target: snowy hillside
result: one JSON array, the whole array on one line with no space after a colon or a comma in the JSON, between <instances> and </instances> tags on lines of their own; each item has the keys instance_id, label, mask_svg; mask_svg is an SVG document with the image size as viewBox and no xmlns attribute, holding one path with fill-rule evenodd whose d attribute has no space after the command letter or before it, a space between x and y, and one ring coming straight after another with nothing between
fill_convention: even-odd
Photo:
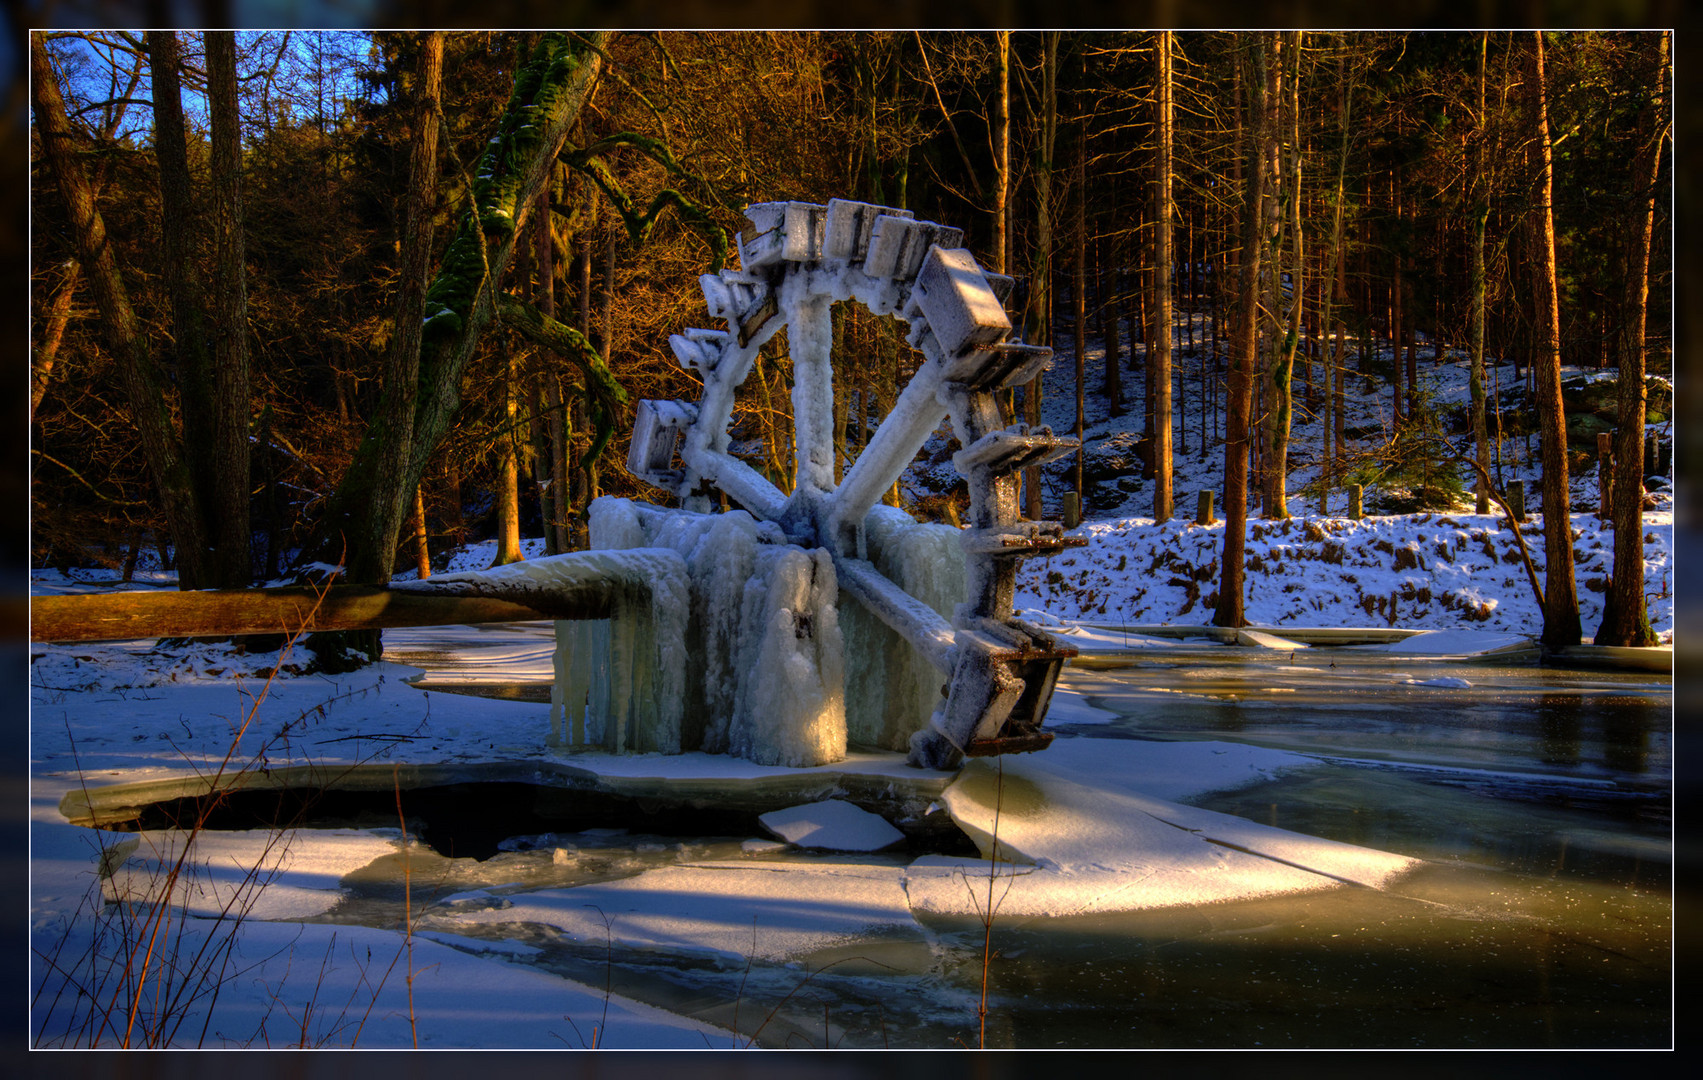
<instances>
[{"instance_id":1,"label":"snowy hillside","mask_svg":"<svg viewBox=\"0 0 1703 1080\"><path fill-rule=\"evenodd\" d=\"M1466 495L1450 509L1380 517L1377 507L1403 494L1395 483L1379 481L1375 454L1392 436L1390 387L1351 371L1346 383L1347 459L1359 467L1367 515L1358 521L1347 519L1347 496L1339 486L1330 496L1331 516L1320 515L1317 491L1323 422L1303 406L1304 383L1298 366L1288 488L1289 520L1262 519L1251 491L1245 605L1247 620L1258 625L1462 628L1538 633L1542 619L1512 531L1500 515L1474 515L1467 467L1453 464ZM1090 539L1088 547L1027 563L1020 574L1017 606L1062 617L1109 624L1209 624L1217 598L1223 537L1224 448L1213 441L1215 420L1208 415L1203 453L1200 375L1210 358L1178 350L1172 521L1156 524L1151 517L1154 482L1140 477L1141 372L1126 368L1122 379L1126 413L1115 418L1102 391L1105 350L1093 335L1085 364L1085 470L1091 478L1084 523L1075 533ZM1613 560L1613 530L1597 518L1598 484L1594 463L1571 473L1576 574L1584 635L1595 633ZM1666 478L1652 481L1644 518L1646 592L1651 623L1669 643L1674 621L1672 466ZM1446 432L1465 422L1470 359L1458 349L1446 349L1440 364L1426 344L1419 364L1420 394L1434 404ZM1527 493L1526 544L1541 579L1544 567L1536 438L1522 435L1501 442L1500 483L1523 479ZM1044 421L1060 432L1075 431L1075 358L1070 338L1060 339L1043 398ZM943 432L930 444L913 473L915 491L946 491L954 481ZM1503 392L1505 430L1517 429L1512 409L1524 399L1510 365L1490 361L1486 381ZM1056 517L1073 482L1074 457L1047 468L1046 507ZM1194 525L1197 492L1212 491L1216 524ZM1602 372L1565 369L1570 395L1606 377ZM1649 426L1648 435L1671 446L1672 421ZM1449 442L1465 448L1468 436L1452 430ZM1570 424L1596 419L1570 412Z\"/></svg>"}]
</instances>

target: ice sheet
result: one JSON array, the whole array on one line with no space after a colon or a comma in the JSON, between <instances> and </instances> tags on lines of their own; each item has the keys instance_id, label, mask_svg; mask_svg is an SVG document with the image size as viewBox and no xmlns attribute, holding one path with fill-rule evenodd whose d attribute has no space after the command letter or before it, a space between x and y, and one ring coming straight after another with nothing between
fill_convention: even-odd
<instances>
[{"instance_id":1,"label":"ice sheet","mask_svg":"<svg viewBox=\"0 0 1703 1080\"><path fill-rule=\"evenodd\" d=\"M601 947L610 933L626 947L718 954L733 962L749 958L778 961L800 957L880 929L916 932L897 866L849 860L837 864L717 863L652 870L626 880L513 896L509 908L459 917L458 921L483 924L536 923L554 927L575 939Z\"/></svg>"},{"instance_id":2,"label":"ice sheet","mask_svg":"<svg viewBox=\"0 0 1703 1080\"><path fill-rule=\"evenodd\" d=\"M1014 758L1000 768L982 761L971 762L941 800L986 856L1037 868L997 883L998 913L1009 918L1029 918L1207 903L1356 884L1379 887L1417 860L1256 825L1244 820L1145 796L1117 783L1089 786ZM909 869L905 884L913 905L920 911L972 915L985 900L973 885L993 868L925 862Z\"/></svg>"},{"instance_id":3,"label":"ice sheet","mask_svg":"<svg viewBox=\"0 0 1703 1080\"><path fill-rule=\"evenodd\" d=\"M152 903L165 896L169 880L172 907L201 918L236 917L267 921L308 918L331 910L341 899L340 878L395 850L395 843L363 830L314 830L310 839L299 843L295 833L260 830L202 832L193 836L178 830L147 831L123 837L108 862L115 865L102 885L106 901L131 905Z\"/></svg>"}]
</instances>

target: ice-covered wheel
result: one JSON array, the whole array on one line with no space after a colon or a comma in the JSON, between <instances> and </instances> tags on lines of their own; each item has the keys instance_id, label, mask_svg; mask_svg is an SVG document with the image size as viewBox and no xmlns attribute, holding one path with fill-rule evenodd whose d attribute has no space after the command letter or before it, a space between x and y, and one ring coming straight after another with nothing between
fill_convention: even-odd
<instances>
[{"instance_id":1,"label":"ice-covered wheel","mask_svg":"<svg viewBox=\"0 0 1703 1080\"><path fill-rule=\"evenodd\" d=\"M1040 727L1060 669L1074 651L1012 614L1018 561L1084 542L1064 535L1061 523L1022 520L1018 507L1019 470L1066 455L1078 444L1047 429L1009 423L998 392L1027 382L1051 362L1051 349L1015 341L1003 304L1013 279L984 271L962 243L962 230L916 219L906 210L835 199L825 206L801 202L756 203L745 211L754 228L739 234L741 269L700 278L708 310L724 329L689 329L669 339L677 359L704 381L700 401L640 401L627 466L636 476L679 496L685 509L707 513L718 490L762 520L776 523L793 543L830 552L840 586L917 648L947 679L945 699L911 744L912 763L942 768L959 757L1037 750L1052 740ZM947 416L960 447L952 462L968 483L969 521L962 535L970 597L949 622L880 573L866 556L864 519ZM925 358L857 460L835 484L831 305L845 300L909 324L908 342ZM761 345L786 326L794 371L795 490L788 496L728 450L735 391L749 373Z\"/></svg>"}]
</instances>

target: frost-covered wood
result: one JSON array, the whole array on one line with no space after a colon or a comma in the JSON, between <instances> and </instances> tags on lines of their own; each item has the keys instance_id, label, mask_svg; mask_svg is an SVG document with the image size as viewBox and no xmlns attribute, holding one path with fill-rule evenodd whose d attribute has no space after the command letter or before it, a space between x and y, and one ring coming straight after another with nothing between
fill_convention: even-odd
<instances>
[{"instance_id":1,"label":"frost-covered wood","mask_svg":"<svg viewBox=\"0 0 1703 1080\"><path fill-rule=\"evenodd\" d=\"M1017 471L1069 452L1080 444L1038 426L1010 425L997 393L1038 374L1051 360L1051 349L1007 341L1013 327L1002 305L1012 279L987 275L962 244L962 230L912 218L909 212L843 199L825 206L795 202L757 203L746 210L752 227L739 235L742 270L699 278L709 314L726 322L726 331L688 330L669 339L678 361L704 378L704 396L676 444L677 403L642 402L630 464L637 475L675 494L692 514L709 510L708 488L719 488L799 550L821 554L847 595L847 652L834 658L817 649L812 676L782 694L790 721L766 731L781 744L816 729L811 685L827 685L833 666L876 677L875 654L891 668L894 642L902 642L909 658L948 677L949 694L899 692L894 707L911 713L896 729L886 708L860 702L861 684L841 711L856 716L860 734L883 746L911 747L913 764L951 766L959 753L1033 749L1046 743L1037 733L1058 667L1071 651L1011 617L1016 563L1076 543L1055 526L1022 522L1017 503ZM972 528L957 534L946 577L962 582L963 596L944 611L914 596L921 577L882 566L872 531L877 503L947 416L964 450L954 460L970 486ZM925 359L844 478L835 483L832 303L850 300L910 324L907 339ZM786 495L728 451L735 388L750 371L757 347L785 324L794 368L793 409L798 469L796 489ZM803 671L798 658L766 661L763 669L785 683ZM750 588L765 595L780 586L758 574ZM800 572L782 574L791 593L802 589ZM775 627L742 630L770 642ZM890 540L897 534L883 519L880 532ZM885 543L890 554L910 543Z\"/></svg>"}]
</instances>

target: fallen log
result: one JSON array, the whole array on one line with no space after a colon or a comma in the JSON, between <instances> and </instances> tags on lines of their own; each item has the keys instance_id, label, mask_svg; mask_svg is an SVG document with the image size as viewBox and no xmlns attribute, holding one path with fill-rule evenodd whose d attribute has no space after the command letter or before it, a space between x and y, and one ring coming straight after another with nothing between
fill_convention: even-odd
<instances>
[{"instance_id":1,"label":"fallen log","mask_svg":"<svg viewBox=\"0 0 1703 1080\"><path fill-rule=\"evenodd\" d=\"M206 637L559 619L609 618L617 601L609 589L588 584L586 588L534 594L524 603L510 599L396 590L372 586L334 586L322 591L309 587L188 591L123 591L30 598L30 640L44 642L81 642L176 637Z\"/></svg>"}]
</instances>

